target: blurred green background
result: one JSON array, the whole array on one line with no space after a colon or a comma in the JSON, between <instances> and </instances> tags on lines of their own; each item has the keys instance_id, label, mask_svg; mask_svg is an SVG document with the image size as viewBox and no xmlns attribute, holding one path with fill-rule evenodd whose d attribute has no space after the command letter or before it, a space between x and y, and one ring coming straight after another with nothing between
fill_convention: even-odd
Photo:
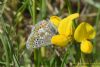
<instances>
[{"instance_id":1,"label":"blurred green background","mask_svg":"<svg viewBox=\"0 0 100 67\"><path fill-rule=\"evenodd\" d=\"M84 67L99 67L100 65L100 26L100 1L98 0L0 0L0 67L39 67ZM90 57L90 55L87 55L83 58L87 57L88 59L85 64L80 61L81 56L76 53L73 44L72 46L68 46L69 48L70 49L65 48L55 47L49 47L49 46L36 49L30 54L27 53L29 53L26 48L26 41L28 37L29 33L30 35L32 25L34 25L40 21L43 20L49 19L51 15L56 15L63 18L64 17L68 16L69 14L76 13L76 12L80 13L80 16L77 21L80 22L84 21L89 23L94 26L95 30L96 30L97 34L94 40L93 39L94 46L93 44L94 48L93 52ZM87 61L89 61L89 65L88 62ZM87 63L88 65L86 65Z\"/></svg>"}]
</instances>

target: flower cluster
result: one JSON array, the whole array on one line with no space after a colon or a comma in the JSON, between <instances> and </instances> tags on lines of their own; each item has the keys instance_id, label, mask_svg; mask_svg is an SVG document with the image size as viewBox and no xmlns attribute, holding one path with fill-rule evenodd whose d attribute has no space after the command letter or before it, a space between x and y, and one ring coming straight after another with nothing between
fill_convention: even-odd
<instances>
[{"instance_id":1,"label":"flower cluster","mask_svg":"<svg viewBox=\"0 0 100 67\"><path fill-rule=\"evenodd\" d=\"M60 18L56 16L52 16L50 17L50 21L55 25L58 31L58 34L53 36L51 40L51 43L58 46L63 47L65 47L70 41L71 43L71 41L74 35L74 38L76 41L81 43L80 46L81 51L85 53L91 53L93 49L93 46L90 40L94 38L96 34L96 33L93 27L89 24L85 22L81 22L74 31L73 24L73 20L79 17L79 13L74 13L76 14L72 14L67 17L63 19Z\"/></svg>"}]
</instances>

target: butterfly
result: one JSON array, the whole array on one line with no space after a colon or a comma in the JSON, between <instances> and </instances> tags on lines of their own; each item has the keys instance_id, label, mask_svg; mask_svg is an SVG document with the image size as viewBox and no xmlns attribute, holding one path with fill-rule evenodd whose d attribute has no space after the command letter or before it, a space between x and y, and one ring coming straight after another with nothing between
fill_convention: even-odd
<instances>
[{"instance_id":1,"label":"butterfly","mask_svg":"<svg viewBox=\"0 0 100 67\"><path fill-rule=\"evenodd\" d=\"M54 28L53 24L50 23L50 21L43 20L39 22L33 27L32 26L32 30L27 40L26 45L27 49L38 48L44 46L50 45L51 44L51 40L52 36L54 36L56 32L55 28Z\"/></svg>"}]
</instances>

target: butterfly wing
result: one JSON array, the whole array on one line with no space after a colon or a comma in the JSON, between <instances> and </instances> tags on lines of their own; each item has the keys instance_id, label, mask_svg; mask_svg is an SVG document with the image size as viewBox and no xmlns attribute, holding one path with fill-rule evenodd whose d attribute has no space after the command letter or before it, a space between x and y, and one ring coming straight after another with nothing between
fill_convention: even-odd
<instances>
[{"instance_id":1,"label":"butterfly wing","mask_svg":"<svg viewBox=\"0 0 100 67\"><path fill-rule=\"evenodd\" d=\"M49 45L51 44L51 38L54 34L55 36L55 31L51 23L44 20L42 21L41 21L35 25L35 26L31 32L31 34L30 34L26 43L26 47L29 49L32 48L36 48Z\"/></svg>"}]
</instances>

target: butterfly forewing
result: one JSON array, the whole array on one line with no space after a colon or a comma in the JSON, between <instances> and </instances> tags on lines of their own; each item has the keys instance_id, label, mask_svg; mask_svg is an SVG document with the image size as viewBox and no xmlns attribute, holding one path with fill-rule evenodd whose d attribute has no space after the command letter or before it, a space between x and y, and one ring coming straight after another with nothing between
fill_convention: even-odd
<instances>
[{"instance_id":1,"label":"butterfly forewing","mask_svg":"<svg viewBox=\"0 0 100 67\"><path fill-rule=\"evenodd\" d=\"M51 39L54 34L55 36L55 31L51 23L44 20L42 21L41 21L35 25L36 26L32 28L31 34L30 34L26 43L26 45L28 49L32 48L36 48L49 45L51 44Z\"/></svg>"}]
</instances>

